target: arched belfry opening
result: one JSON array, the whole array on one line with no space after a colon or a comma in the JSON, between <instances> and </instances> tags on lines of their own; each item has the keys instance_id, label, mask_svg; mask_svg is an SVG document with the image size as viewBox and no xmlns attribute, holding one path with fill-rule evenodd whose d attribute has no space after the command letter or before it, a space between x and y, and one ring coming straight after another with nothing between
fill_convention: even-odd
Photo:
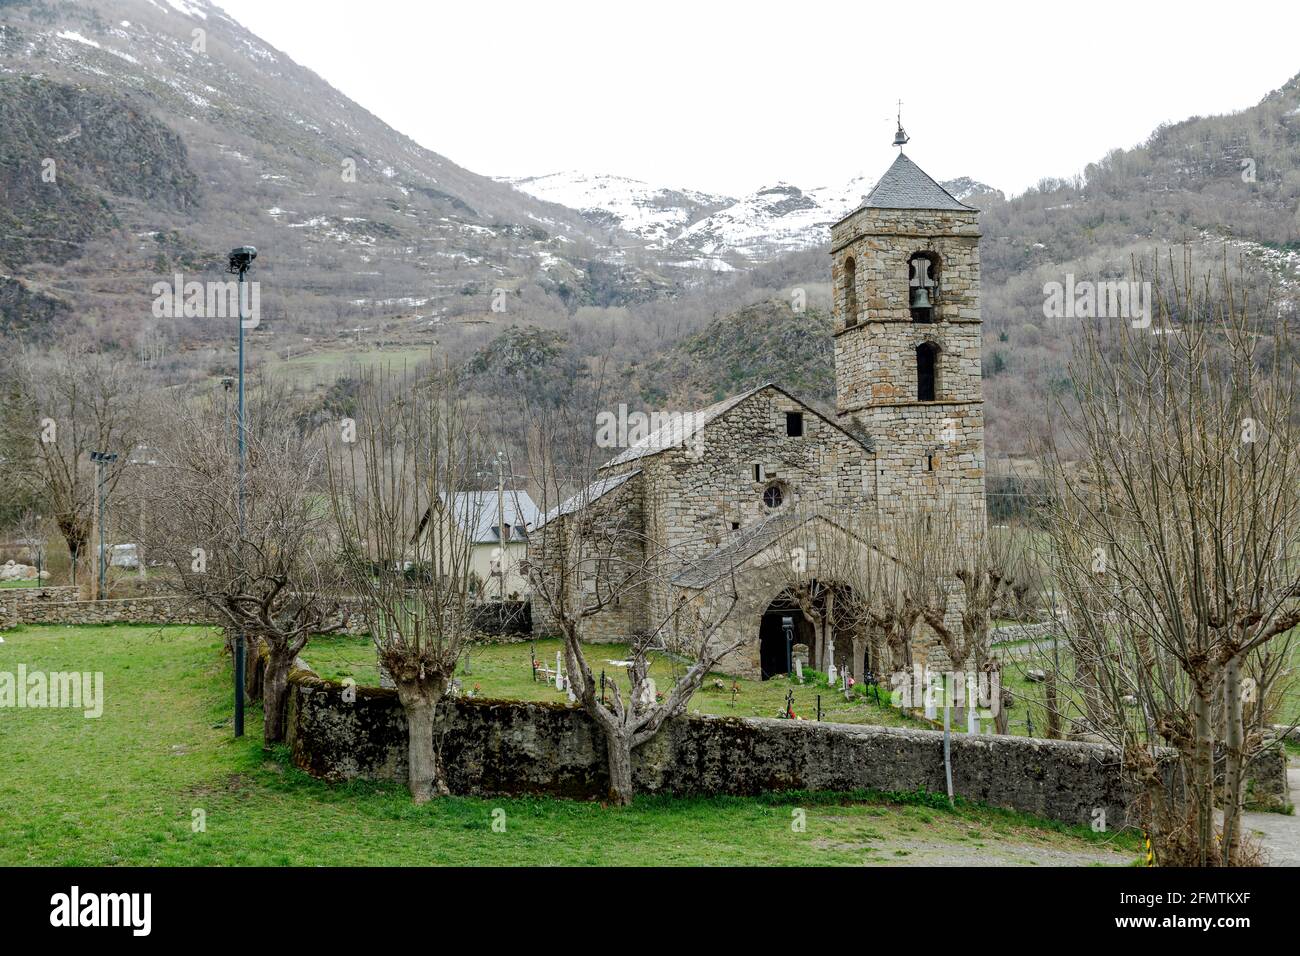
<instances>
[{"instance_id":1,"label":"arched belfry opening","mask_svg":"<svg viewBox=\"0 0 1300 956\"><path fill-rule=\"evenodd\" d=\"M917 346L916 352L917 374L917 401L933 401L937 400L939 385L939 357L941 350L939 345L934 342L926 341Z\"/></svg>"},{"instance_id":2,"label":"arched belfry opening","mask_svg":"<svg viewBox=\"0 0 1300 956\"><path fill-rule=\"evenodd\" d=\"M856 262L853 256L848 256L844 262L844 279L845 327L851 327L856 325L858 321L858 311L856 289Z\"/></svg>"},{"instance_id":3,"label":"arched belfry opening","mask_svg":"<svg viewBox=\"0 0 1300 956\"><path fill-rule=\"evenodd\" d=\"M940 285L940 260L936 253L928 251L913 253L908 262L908 295L909 309L913 322L928 323L935 321Z\"/></svg>"}]
</instances>

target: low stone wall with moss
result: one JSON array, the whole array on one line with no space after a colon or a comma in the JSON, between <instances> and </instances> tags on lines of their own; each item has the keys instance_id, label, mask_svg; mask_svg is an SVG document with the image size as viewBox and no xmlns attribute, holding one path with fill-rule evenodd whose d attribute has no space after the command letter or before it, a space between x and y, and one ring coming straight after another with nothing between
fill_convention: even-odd
<instances>
[{"instance_id":1,"label":"low stone wall with moss","mask_svg":"<svg viewBox=\"0 0 1300 956\"><path fill-rule=\"evenodd\" d=\"M24 603L17 608L15 624L44 625L160 624L196 624L213 623L204 612L187 601L168 597L146 597L91 601L36 601Z\"/></svg>"},{"instance_id":2,"label":"low stone wall with moss","mask_svg":"<svg viewBox=\"0 0 1300 956\"><path fill-rule=\"evenodd\" d=\"M691 716L672 720L655 740L635 752L635 782L641 793L749 795L782 790L843 791L862 789L945 792L942 733L935 731L753 718ZM457 698L444 704L436 733L453 793L479 795L539 794L598 800L607 794L604 739L598 727L581 709L560 704ZM954 790L966 798L1073 824L1091 825L1100 809L1110 829L1125 823L1132 793L1121 772L1117 752L1103 745L1000 736L953 734L952 743ZM404 782L406 771L406 723L395 690L343 686L300 670L290 680L288 737L294 763L316 777L338 781L360 778Z\"/></svg>"}]
</instances>

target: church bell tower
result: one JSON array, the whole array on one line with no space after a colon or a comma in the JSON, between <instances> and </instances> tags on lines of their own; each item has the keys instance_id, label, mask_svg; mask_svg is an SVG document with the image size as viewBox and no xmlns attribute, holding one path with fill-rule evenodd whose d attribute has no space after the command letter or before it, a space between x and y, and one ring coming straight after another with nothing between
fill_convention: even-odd
<instances>
[{"instance_id":1,"label":"church bell tower","mask_svg":"<svg viewBox=\"0 0 1300 956\"><path fill-rule=\"evenodd\" d=\"M884 517L908 507L952 505L967 526L983 528L985 519L985 465L981 354L980 276L978 210L959 202L901 151L907 139L900 126L895 142L900 153L860 207L831 227L837 410L840 420L870 434L875 441L878 505Z\"/></svg>"}]
</instances>

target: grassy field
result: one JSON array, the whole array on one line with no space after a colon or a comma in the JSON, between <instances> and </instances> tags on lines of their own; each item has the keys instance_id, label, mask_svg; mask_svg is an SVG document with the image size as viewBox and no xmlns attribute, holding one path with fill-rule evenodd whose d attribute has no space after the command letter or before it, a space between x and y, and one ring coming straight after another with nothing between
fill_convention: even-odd
<instances>
[{"instance_id":1,"label":"grassy field","mask_svg":"<svg viewBox=\"0 0 1300 956\"><path fill-rule=\"evenodd\" d=\"M275 376L292 382L300 386L330 386L340 377L355 376L364 370L387 366L399 373L404 366L411 368L420 363L431 361L431 347L427 345L414 345L403 347L374 348L368 345L360 347L346 345L303 352L283 360L272 353L263 357L265 367Z\"/></svg>"},{"instance_id":2,"label":"grassy field","mask_svg":"<svg viewBox=\"0 0 1300 956\"><path fill-rule=\"evenodd\" d=\"M820 695L823 720L896 726L931 726L890 705L887 690L882 688L878 704L875 698L856 693L852 701L846 701L842 692L826 685L825 675L806 670L804 685L789 677L764 681L736 679L719 673L710 675L690 703L690 711L714 715L779 717L785 710L787 693L793 692L793 709L796 716L815 721ZM528 700L566 700L566 694L543 681L534 681L530 655L535 651L540 664L554 669L562 641L555 639L530 643L485 645L473 648L467 665L462 663L459 675L464 689L486 697ZM330 634L313 639L303 656L322 677L339 680L349 676L364 686L378 683L375 649L369 638ZM619 644L590 645L587 659L598 679L602 669L609 680L617 679L626 688L626 670L612 663L626 659L628 646ZM667 693L675 676L671 660L661 656L654 658L650 672L660 691Z\"/></svg>"},{"instance_id":3,"label":"grassy field","mask_svg":"<svg viewBox=\"0 0 1300 956\"><path fill-rule=\"evenodd\" d=\"M251 709L247 738L231 739L227 672L217 632L203 627L111 627L25 627L6 632L0 650L0 671L102 671L106 704L99 720L65 709L0 709L6 771L0 779L0 865L109 865L624 864L847 865L912 863L1127 864L1136 856L1137 844L1129 835L1100 835L960 802L954 810L929 795L779 795L764 799L681 799L640 797L630 809L558 800L449 798L416 808L399 785L328 785L291 767L283 748L266 754L260 746L260 711ZM309 647L308 658L325 672L348 663L357 649L333 638ZM490 682L487 653L475 658L468 681ZM501 681L519 681L520 660L506 656ZM506 832L492 832L493 809L506 811ZM806 830L798 833L791 825L797 809L806 814Z\"/></svg>"},{"instance_id":4,"label":"grassy field","mask_svg":"<svg viewBox=\"0 0 1300 956\"><path fill-rule=\"evenodd\" d=\"M1040 646L1030 656L1010 661L1003 669L1003 682L1016 696L1016 702L1009 712L1010 720L1009 730L1012 734L1027 735L1031 719L1035 735L1041 736L1046 725L1045 684L1028 681L1025 676L1027 670L1035 668L1050 671L1052 667L1051 648ZM1293 637L1291 649L1291 666L1292 676L1283 682L1274 722L1288 724L1300 722L1300 680L1295 675L1300 674L1300 638ZM1061 650L1061 671L1068 676L1073 674L1073 660L1064 645ZM1067 715L1076 716L1081 712L1081 703L1075 694L1075 707L1066 711ZM1069 694L1068 681L1062 681L1059 692L1063 695Z\"/></svg>"}]
</instances>

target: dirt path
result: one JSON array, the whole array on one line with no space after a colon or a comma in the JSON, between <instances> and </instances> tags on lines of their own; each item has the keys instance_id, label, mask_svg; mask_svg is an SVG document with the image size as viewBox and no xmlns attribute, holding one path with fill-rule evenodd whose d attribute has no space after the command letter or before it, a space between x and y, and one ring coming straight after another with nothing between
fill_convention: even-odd
<instances>
[{"instance_id":1,"label":"dirt path","mask_svg":"<svg viewBox=\"0 0 1300 956\"><path fill-rule=\"evenodd\" d=\"M1258 837L1269 854L1269 866L1300 866L1300 816L1258 812L1246 812L1243 817L1243 825ZM1300 761L1292 757L1287 774L1292 802L1300 798Z\"/></svg>"},{"instance_id":2,"label":"dirt path","mask_svg":"<svg viewBox=\"0 0 1300 956\"><path fill-rule=\"evenodd\" d=\"M879 847L880 855L871 861L877 865L936 866L1038 866L1063 867L1090 866L1127 866L1133 862L1133 854L1102 849L1069 850L1013 841L992 839L984 847L919 840L911 841L892 847Z\"/></svg>"}]
</instances>

